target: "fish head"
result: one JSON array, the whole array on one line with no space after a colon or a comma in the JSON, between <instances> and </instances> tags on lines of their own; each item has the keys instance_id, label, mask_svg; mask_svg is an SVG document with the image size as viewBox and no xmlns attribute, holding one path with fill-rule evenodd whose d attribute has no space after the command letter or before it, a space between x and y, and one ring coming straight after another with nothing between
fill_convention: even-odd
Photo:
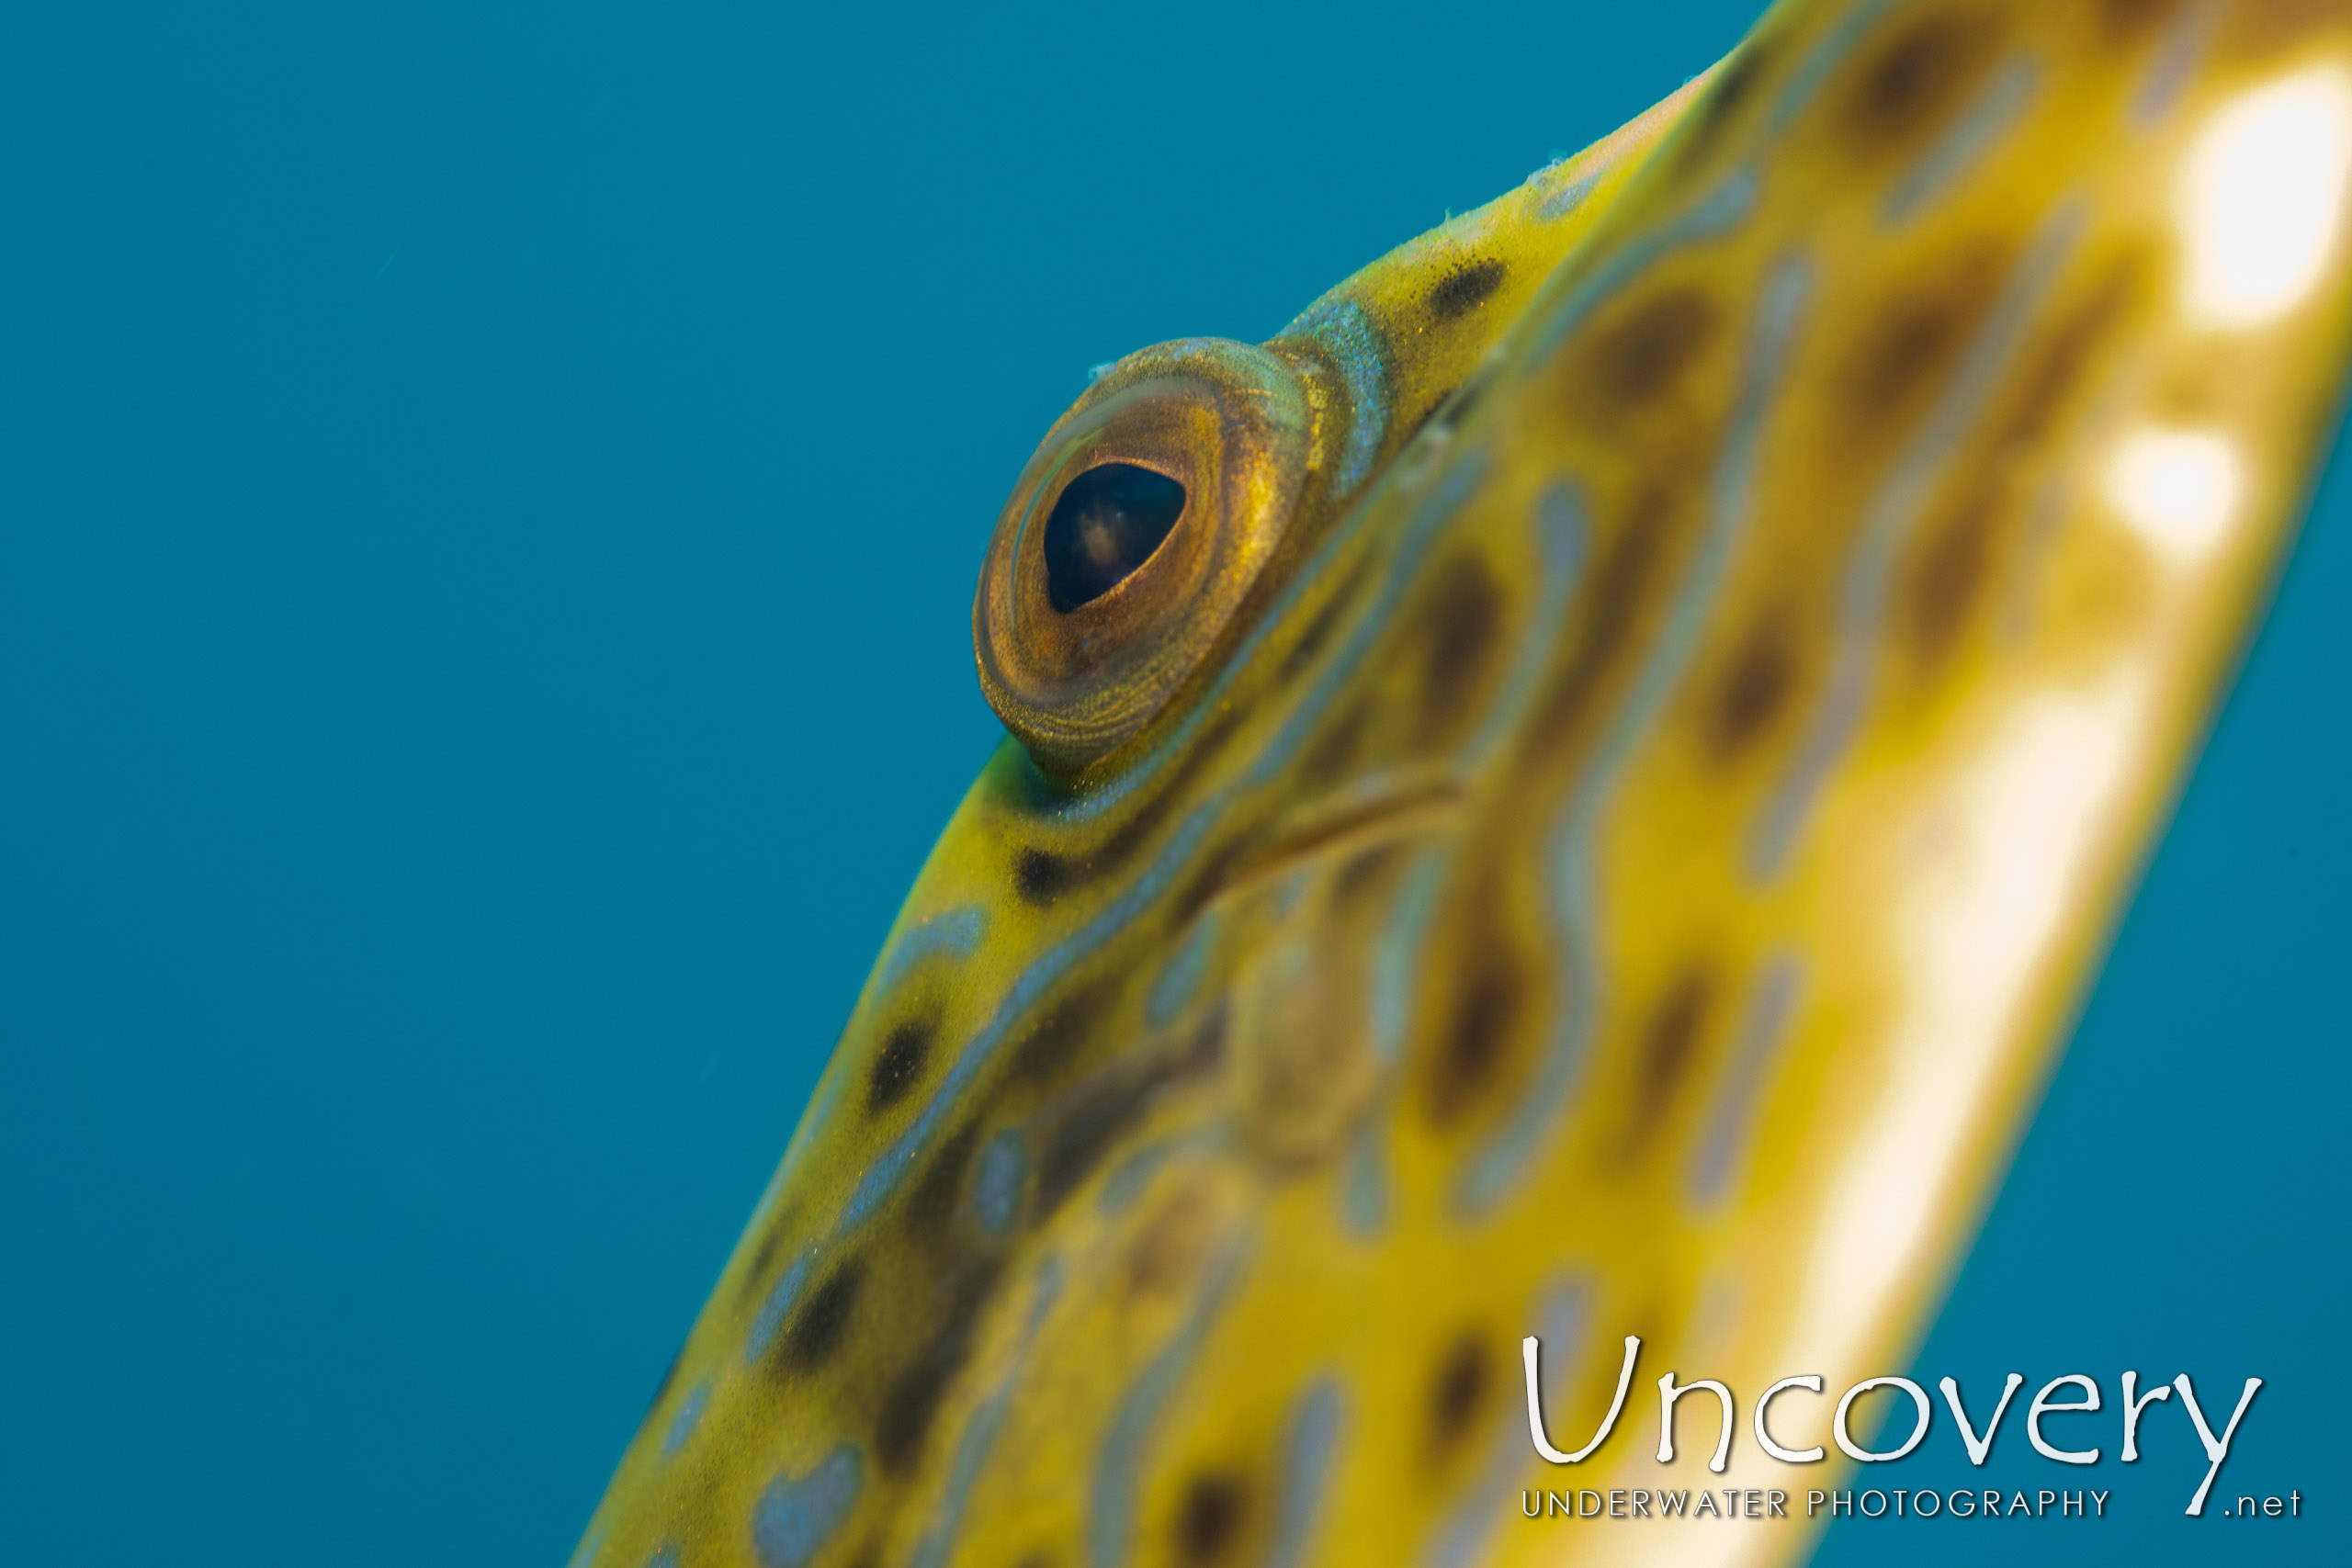
<instances>
[{"instance_id":1,"label":"fish head","mask_svg":"<svg viewBox=\"0 0 2352 1568\"><path fill-rule=\"evenodd\" d=\"M1636 1364L1748 1390L1814 1373L1834 1392L1900 1364L1997 1174L2278 561L2342 386L2352 287L2339 256L2352 155L2352 22L2327 8L1792 0L1724 64L1606 141L1347 279L1265 344L1184 339L1105 367L1029 459L989 538L972 616L979 682L1008 730L920 872L789 1147L582 1543L583 1564L761 1564L1474 1562L1582 1545L1503 1531L1512 1492L1562 1483L1529 1439L1595 1440L1576 1484L1658 1483L1643 1435L1605 1444ZM1751 1485L1791 1481L1725 1418L1706 1471ZM1832 1415L1784 1393L1773 1418L1826 1440ZM1787 1544L1725 1531L1725 1560Z\"/></svg>"}]
</instances>

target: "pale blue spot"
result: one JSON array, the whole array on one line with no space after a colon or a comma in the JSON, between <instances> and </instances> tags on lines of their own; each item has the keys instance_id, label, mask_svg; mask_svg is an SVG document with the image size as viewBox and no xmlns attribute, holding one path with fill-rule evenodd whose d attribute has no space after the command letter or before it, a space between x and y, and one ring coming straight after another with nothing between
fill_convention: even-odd
<instances>
[{"instance_id":1,"label":"pale blue spot","mask_svg":"<svg viewBox=\"0 0 2352 1568\"><path fill-rule=\"evenodd\" d=\"M704 1413L710 1392L710 1381L706 1377L689 1389L678 1403L662 1445L664 1458L673 1457L693 1435Z\"/></svg>"},{"instance_id":2,"label":"pale blue spot","mask_svg":"<svg viewBox=\"0 0 2352 1568\"><path fill-rule=\"evenodd\" d=\"M1383 1142L1385 1118L1375 1113L1367 1116L1351 1138L1345 1157L1340 1195L1342 1218L1348 1233L1358 1239L1375 1235L1385 1224L1390 1199Z\"/></svg>"},{"instance_id":3,"label":"pale blue spot","mask_svg":"<svg viewBox=\"0 0 2352 1568\"><path fill-rule=\"evenodd\" d=\"M1777 877L1838 758L1858 727L1870 693L1890 579L1911 527L2019 344L2081 226L2081 209L2070 202L2046 223L1924 423L1869 504L1851 558L1841 579L1836 618L1836 649L1826 693L1782 784L1769 801L1750 842L1749 869L1760 881Z\"/></svg>"},{"instance_id":4,"label":"pale blue spot","mask_svg":"<svg viewBox=\"0 0 2352 1568\"><path fill-rule=\"evenodd\" d=\"M2133 105L2133 118L2143 128L2153 127L2166 116L2195 73L2218 6L2217 0L2192 0L2167 39Z\"/></svg>"},{"instance_id":5,"label":"pale blue spot","mask_svg":"<svg viewBox=\"0 0 2352 1568\"><path fill-rule=\"evenodd\" d=\"M1301 864L1279 878L1271 890L1269 914L1275 922L1285 920L1296 911L1307 889L1320 880L1317 868L1311 864ZM1295 946L1289 953L1290 967L1295 971L1302 955Z\"/></svg>"},{"instance_id":6,"label":"pale blue spot","mask_svg":"<svg viewBox=\"0 0 2352 1568\"><path fill-rule=\"evenodd\" d=\"M922 960L941 954L960 958L968 957L977 948L987 926L988 909L976 904L960 906L935 912L901 932L887 952L880 965L876 988L886 991L895 986L909 969Z\"/></svg>"},{"instance_id":7,"label":"pale blue spot","mask_svg":"<svg viewBox=\"0 0 2352 1568\"><path fill-rule=\"evenodd\" d=\"M1569 181L1559 189L1543 197L1537 206L1536 216L1541 220L1548 222L1563 219L1579 209L1612 165L1603 164Z\"/></svg>"},{"instance_id":8,"label":"pale blue spot","mask_svg":"<svg viewBox=\"0 0 2352 1568\"><path fill-rule=\"evenodd\" d=\"M674 1543L662 1543L645 1562L644 1568L677 1568L680 1561L678 1549Z\"/></svg>"},{"instance_id":9,"label":"pale blue spot","mask_svg":"<svg viewBox=\"0 0 2352 1568\"><path fill-rule=\"evenodd\" d=\"M1418 854L1409 868L1384 928L1374 977L1371 1013L1371 1042L1374 1062L1385 1075L1401 1056L1414 1003L1418 976L1448 864L1448 857L1441 849L1428 848Z\"/></svg>"},{"instance_id":10,"label":"pale blue spot","mask_svg":"<svg viewBox=\"0 0 2352 1568\"><path fill-rule=\"evenodd\" d=\"M1298 1403L1284 1436L1283 1467L1271 1540L1264 1561L1265 1568L1297 1568L1306 1559L1325 1494L1342 1421L1341 1393L1336 1380L1327 1376L1315 1382Z\"/></svg>"},{"instance_id":11,"label":"pale blue spot","mask_svg":"<svg viewBox=\"0 0 2352 1568\"><path fill-rule=\"evenodd\" d=\"M1626 149L1619 146L1540 200L1536 215L1541 221L1557 221L1579 209L1600 182L1623 162ZM1561 156L1529 176L1527 185L1533 186L1554 175L1571 160Z\"/></svg>"},{"instance_id":12,"label":"pale blue spot","mask_svg":"<svg viewBox=\"0 0 2352 1568\"><path fill-rule=\"evenodd\" d=\"M1733 1167L1745 1151L1765 1066L1785 1030L1799 987L1800 973L1792 959L1776 958L1768 968L1751 1003L1730 1068L1698 1151L1691 1181L1693 1202L1702 1209L1713 1207L1724 1194Z\"/></svg>"},{"instance_id":13,"label":"pale blue spot","mask_svg":"<svg viewBox=\"0 0 2352 1568\"><path fill-rule=\"evenodd\" d=\"M1155 1029L1172 1021L1197 994L1214 948L1220 918L1213 905L1197 918L1154 982L1147 998L1146 1021Z\"/></svg>"},{"instance_id":14,"label":"pale blue spot","mask_svg":"<svg viewBox=\"0 0 2352 1568\"><path fill-rule=\"evenodd\" d=\"M1542 567L1540 591L1510 669L1494 702L1464 750L1464 764L1474 772L1483 768L1524 718L1549 663L1584 560L1589 528L1582 495L1573 485L1555 480L1546 487L1537 504L1537 531Z\"/></svg>"},{"instance_id":15,"label":"pale blue spot","mask_svg":"<svg viewBox=\"0 0 2352 1568\"><path fill-rule=\"evenodd\" d=\"M816 1256L813 1249L796 1258L772 1289L747 1337L744 1359L754 1361L764 1353L792 1309L812 1269Z\"/></svg>"},{"instance_id":16,"label":"pale blue spot","mask_svg":"<svg viewBox=\"0 0 2352 1568\"><path fill-rule=\"evenodd\" d=\"M1223 1303L1241 1274L1248 1251L1246 1238L1236 1236L1220 1248L1210 1263L1200 1292L1183 1323L1127 1390L1121 1400L1102 1446L1091 1489L1086 1531L1086 1554L1090 1568L1113 1568L1125 1561L1132 1538L1136 1495L1144 1453L1160 1414L1203 1346Z\"/></svg>"},{"instance_id":17,"label":"pale blue spot","mask_svg":"<svg viewBox=\"0 0 2352 1568\"><path fill-rule=\"evenodd\" d=\"M1724 450L1712 480L1710 515L1689 569L1679 584L1664 626L1623 704L1612 714L1572 789L1551 838L1549 883L1560 947L1561 1010L1535 1080L1494 1134L1471 1154L1456 1191L1457 1207L1473 1217L1486 1213L1516 1185L1563 1108L1586 1055L1598 1010L1602 972L1592 883L1598 826L1623 770L1684 676L1750 517L1762 426L1780 385L1811 284L1811 266L1801 255L1781 259L1767 279Z\"/></svg>"},{"instance_id":18,"label":"pale blue spot","mask_svg":"<svg viewBox=\"0 0 2352 1568\"><path fill-rule=\"evenodd\" d=\"M2007 62L1970 107L1955 119L1897 183L1884 207L1883 221L1896 227L1943 196L2016 120L2032 98L2039 73L2033 62L2020 56Z\"/></svg>"},{"instance_id":19,"label":"pale blue spot","mask_svg":"<svg viewBox=\"0 0 2352 1568\"><path fill-rule=\"evenodd\" d=\"M566 1568L590 1568L601 1551L606 1533L605 1526L600 1523L593 1525L577 1547Z\"/></svg>"},{"instance_id":20,"label":"pale blue spot","mask_svg":"<svg viewBox=\"0 0 2352 1568\"><path fill-rule=\"evenodd\" d=\"M1379 1094L1350 1142L1342 1172L1341 1213L1348 1233L1359 1238L1375 1235L1385 1223L1388 1200L1385 1142L1387 1108L1393 1090L1386 1081L1402 1055L1430 931L1449 862L1445 852L1432 846L1416 854L1384 926L1374 968L1370 1012L1372 1055L1383 1080Z\"/></svg>"},{"instance_id":21,"label":"pale blue spot","mask_svg":"<svg viewBox=\"0 0 2352 1568\"><path fill-rule=\"evenodd\" d=\"M765 1568L803 1568L847 1518L862 1488L862 1461L855 1449L842 1444L807 1475L795 1477L781 1472L766 1486L756 1506L752 1522L753 1544Z\"/></svg>"},{"instance_id":22,"label":"pale blue spot","mask_svg":"<svg viewBox=\"0 0 2352 1568\"><path fill-rule=\"evenodd\" d=\"M984 1233L999 1239L1009 1232L1018 1213L1023 1198L1026 1171L1025 1139L1016 1129L999 1133L984 1148L978 1163L974 1184L975 1216Z\"/></svg>"},{"instance_id":23,"label":"pale blue spot","mask_svg":"<svg viewBox=\"0 0 2352 1568\"><path fill-rule=\"evenodd\" d=\"M1163 1137L1145 1144L1123 1158L1105 1179L1097 1199L1098 1212L1106 1217L1115 1217L1128 1210L1148 1187L1151 1180L1179 1149L1175 1137Z\"/></svg>"}]
</instances>

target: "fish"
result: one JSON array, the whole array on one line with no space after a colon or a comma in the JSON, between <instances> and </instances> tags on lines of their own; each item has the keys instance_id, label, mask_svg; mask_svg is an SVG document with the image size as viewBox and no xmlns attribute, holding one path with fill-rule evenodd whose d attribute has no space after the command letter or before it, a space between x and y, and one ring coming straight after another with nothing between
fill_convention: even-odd
<instances>
[{"instance_id":1,"label":"fish","mask_svg":"<svg viewBox=\"0 0 2352 1568\"><path fill-rule=\"evenodd\" d=\"M1564 1470L1557 1451L1615 1421L1633 1369L1749 1392L1794 1371L1827 1380L1776 1396L1781 1442L1820 1446L1835 1390L1905 1363L1984 1210L2278 576L2339 410L2352 309L2343 228L2352 155L2352 6L2332 0L1784 0L1730 56L1613 135L1371 264L1262 344L1183 339L1102 367L1029 459L989 539L972 615L978 682L1008 730L920 871L780 1165L584 1532L577 1568L1077 1568L1781 1561L1810 1547L1811 1529L1546 1530L1512 1514L1531 1488L1811 1483L1699 1399L1653 1457L1643 1404Z\"/></svg>"}]
</instances>

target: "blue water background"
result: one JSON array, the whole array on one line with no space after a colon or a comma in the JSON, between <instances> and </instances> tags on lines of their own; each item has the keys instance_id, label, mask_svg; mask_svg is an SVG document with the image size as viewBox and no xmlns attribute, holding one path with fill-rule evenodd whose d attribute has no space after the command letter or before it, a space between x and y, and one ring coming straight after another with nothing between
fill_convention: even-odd
<instances>
[{"instance_id":1,"label":"blue water background","mask_svg":"<svg viewBox=\"0 0 2352 1568\"><path fill-rule=\"evenodd\" d=\"M1351 268L1640 110L1736 39L1748 4L1126 6L129 6L90 0L0 8L0 1508L7 1562L254 1567L560 1562L780 1151L905 886L997 732L972 681L967 614L982 543L1018 467L1095 363L1178 334L1262 337ZM2288 1561L2344 1560L2345 920L2352 793L2352 482L2338 473L2051 1096L1919 1366L1989 1390L2004 1371L2094 1372L2114 1400L2114 1372L2270 1377L2219 1489L2304 1490L2301 1525L2177 1519L2202 1464L2165 1409L2105 1525L1843 1529L1825 1560L2053 1561L2091 1549L2188 1561L2235 1527ZM1947 1424L1905 1484L1967 1481ZM2035 1485L2057 1470L2022 1450L2016 1413L1997 1461Z\"/></svg>"}]
</instances>

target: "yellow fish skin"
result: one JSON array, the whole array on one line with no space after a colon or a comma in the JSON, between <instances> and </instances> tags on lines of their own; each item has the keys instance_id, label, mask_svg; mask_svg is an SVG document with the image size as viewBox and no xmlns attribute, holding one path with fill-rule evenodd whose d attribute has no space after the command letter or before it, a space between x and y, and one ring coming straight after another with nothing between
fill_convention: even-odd
<instances>
[{"instance_id":1,"label":"yellow fish skin","mask_svg":"<svg viewBox=\"0 0 2352 1568\"><path fill-rule=\"evenodd\" d=\"M1772 1405L1781 1444L1826 1444L1836 1393L1904 1364L2009 1152L2277 570L2338 404L2351 321L2352 2L2331 0L1789 0L1723 65L1602 144L1373 265L1263 345L1179 343L1121 361L1048 434L998 523L974 609L981 681L1011 730L921 872L798 1131L580 1546L580 1568L1075 1568L1772 1561L1807 1549L1808 1529L1547 1528L1515 1517L1522 1487L1818 1487L1829 1472L1761 1453L1747 1402L1791 1374L1826 1380ZM1532 1447L1519 1344L1538 1334L1552 1439L1581 1445L1611 1403L1625 1335L1642 1337L1640 1371L1612 1438L1572 1469ZM1720 1473L1713 1398L1683 1402L1673 1463L1658 1461L1657 1375L1723 1381L1742 1402Z\"/></svg>"}]
</instances>

